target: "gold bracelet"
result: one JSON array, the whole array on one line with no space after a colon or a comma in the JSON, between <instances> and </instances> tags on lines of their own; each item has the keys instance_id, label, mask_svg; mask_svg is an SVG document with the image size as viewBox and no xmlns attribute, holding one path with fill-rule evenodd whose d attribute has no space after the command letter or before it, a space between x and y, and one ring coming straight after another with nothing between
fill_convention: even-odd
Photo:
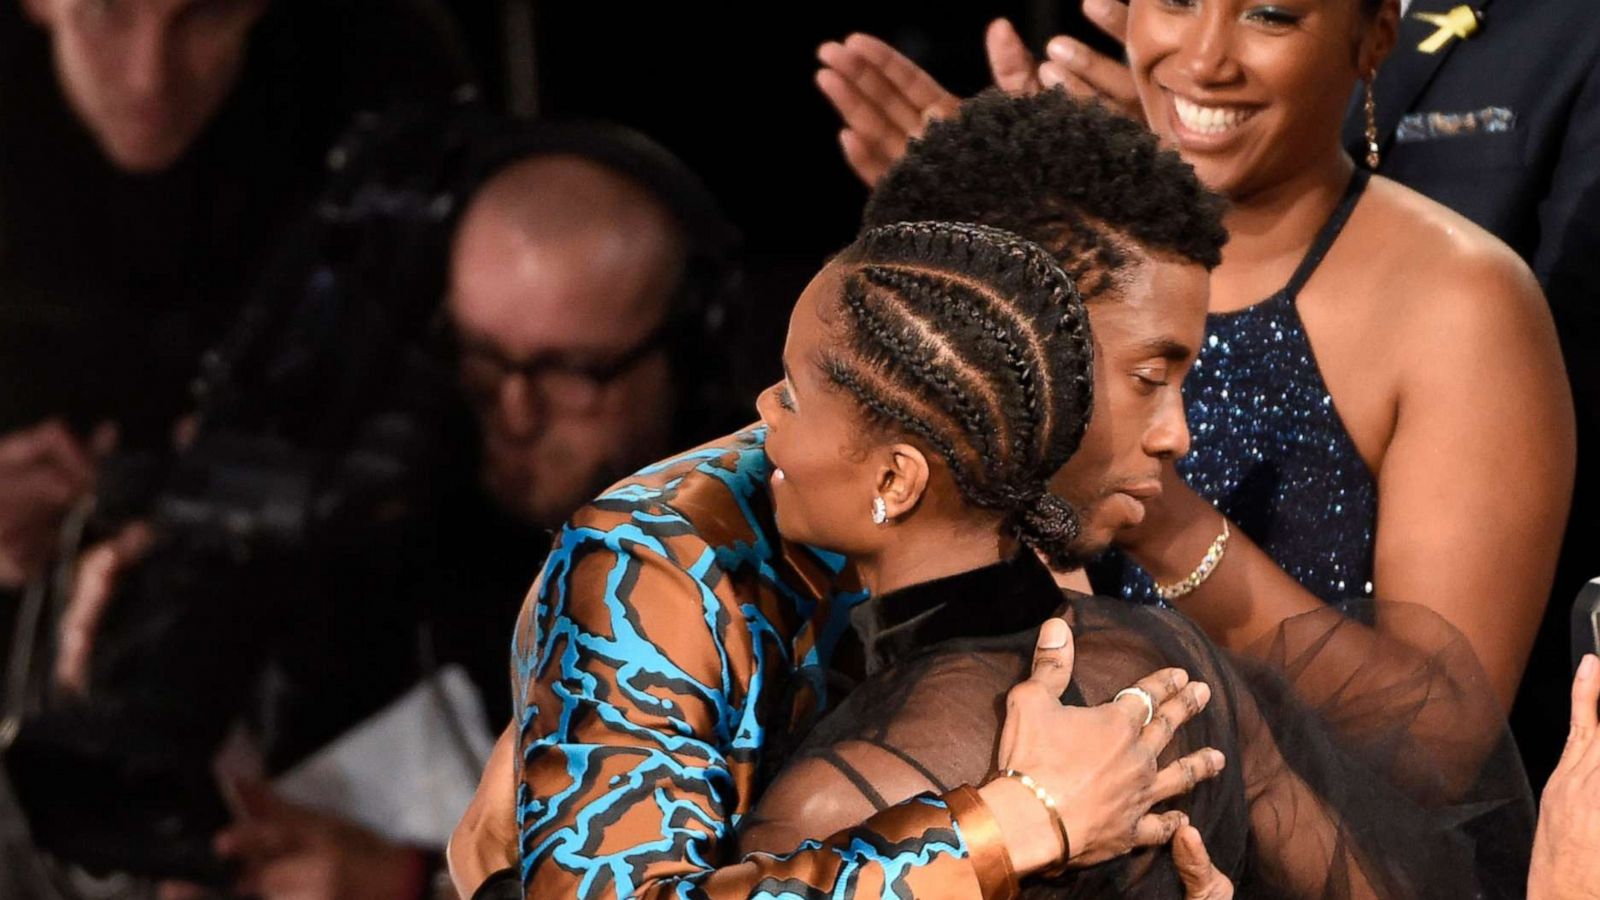
<instances>
[{"instance_id":1,"label":"gold bracelet","mask_svg":"<svg viewBox=\"0 0 1600 900\"><path fill-rule=\"evenodd\" d=\"M1015 769L1007 768L1000 773L1002 777L1012 778L1031 791L1048 810L1057 827L1062 847L1062 851L1059 865L1043 873L1048 876L1055 876L1065 869L1071 856L1071 845L1067 829L1055 800L1049 792L1028 775Z\"/></svg>"},{"instance_id":2,"label":"gold bracelet","mask_svg":"<svg viewBox=\"0 0 1600 900\"><path fill-rule=\"evenodd\" d=\"M1212 543L1198 566L1185 579L1168 585L1156 584L1154 589L1163 600L1169 602L1179 599L1193 592L1210 577L1220 563L1225 553L1230 536L1230 529L1228 521L1224 516L1221 532Z\"/></svg>"}]
</instances>

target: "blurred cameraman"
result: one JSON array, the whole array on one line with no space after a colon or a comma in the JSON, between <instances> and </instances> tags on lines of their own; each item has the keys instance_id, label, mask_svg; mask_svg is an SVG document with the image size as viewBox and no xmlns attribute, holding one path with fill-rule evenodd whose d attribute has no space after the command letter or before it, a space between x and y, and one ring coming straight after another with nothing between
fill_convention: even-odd
<instances>
[{"instance_id":1,"label":"blurred cameraman","mask_svg":"<svg viewBox=\"0 0 1600 900\"><path fill-rule=\"evenodd\" d=\"M445 304L450 356L482 441L477 490L449 505L442 547L431 548L403 598L353 590L347 602L322 606L277 657L282 680L265 751L270 772L301 759L441 667L459 665L468 673L485 711L482 741L510 709L507 644L520 603L547 550L548 531L607 484L677 446L713 437L749 417L722 334L735 286L734 234L705 190L679 161L637 134L605 125L532 125L489 141L487 176L473 192L454 231ZM355 817L288 801L263 782L240 784L246 814L215 837L216 852L241 864L240 892L266 898L408 898L450 894L438 847L385 839ZM68 611L57 678L74 689L86 688L95 629L120 574L137 562L144 538L136 531L86 553L80 585ZM381 771L366 773L402 793L412 788ZM168 884L167 896L199 896L198 889ZM418 628L425 630L428 660L417 659ZM442 758L422 763L438 770L460 762ZM440 810L447 832L459 809Z\"/></svg>"},{"instance_id":2,"label":"blurred cameraman","mask_svg":"<svg viewBox=\"0 0 1600 900\"><path fill-rule=\"evenodd\" d=\"M470 80L452 28L433 0L0 0L0 168L0 639L5 636L11 613L5 594L43 572L63 514L95 481L98 459L117 429L122 445L162 446L186 403L196 361L237 313L242 294L281 232L314 196L325 170L324 156L357 111L387 108L394 101L443 97Z\"/></svg>"},{"instance_id":3,"label":"blurred cameraman","mask_svg":"<svg viewBox=\"0 0 1600 900\"><path fill-rule=\"evenodd\" d=\"M528 522L552 529L611 482L678 446L674 426L680 404L674 389L683 376L673 371L673 339L682 337L682 312L672 308L686 273L688 239L670 211L642 185L600 163L572 154L551 154L515 163L490 181L474 199L460 227L455 244L448 308L459 346L460 379L480 424L484 451L481 484L502 507ZM707 432L704 423L683 422L678 430Z\"/></svg>"}]
</instances>

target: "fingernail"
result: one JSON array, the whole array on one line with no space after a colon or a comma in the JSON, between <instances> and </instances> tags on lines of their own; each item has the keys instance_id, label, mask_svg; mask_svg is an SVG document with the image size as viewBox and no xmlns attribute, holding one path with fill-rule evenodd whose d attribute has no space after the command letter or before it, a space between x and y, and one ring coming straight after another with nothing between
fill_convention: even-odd
<instances>
[{"instance_id":1,"label":"fingernail","mask_svg":"<svg viewBox=\"0 0 1600 900\"><path fill-rule=\"evenodd\" d=\"M1591 679L1595 676L1597 665L1600 665L1600 660L1593 654L1585 654L1580 664L1578 671L1578 678L1586 681Z\"/></svg>"},{"instance_id":2,"label":"fingernail","mask_svg":"<svg viewBox=\"0 0 1600 900\"><path fill-rule=\"evenodd\" d=\"M1078 49L1076 43L1067 37L1056 37L1050 41L1047 47L1047 53L1051 58L1063 63L1071 63L1076 55Z\"/></svg>"},{"instance_id":3,"label":"fingernail","mask_svg":"<svg viewBox=\"0 0 1600 900\"><path fill-rule=\"evenodd\" d=\"M1226 763L1226 756L1220 751L1214 749L1211 751L1212 761L1215 769L1219 771L1225 767Z\"/></svg>"},{"instance_id":4,"label":"fingernail","mask_svg":"<svg viewBox=\"0 0 1600 900\"><path fill-rule=\"evenodd\" d=\"M1045 65L1040 67L1039 73L1041 84L1047 87L1054 87L1063 83L1065 79L1056 69L1049 65Z\"/></svg>"},{"instance_id":5,"label":"fingernail","mask_svg":"<svg viewBox=\"0 0 1600 900\"><path fill-rule=\"evenodd\" d=\"M1060 618L1050 618L1041 627L1037 646L1041 649L1059 649L1066 644L1068 632L1067 622Z\"/></svg>"}]
</instances>

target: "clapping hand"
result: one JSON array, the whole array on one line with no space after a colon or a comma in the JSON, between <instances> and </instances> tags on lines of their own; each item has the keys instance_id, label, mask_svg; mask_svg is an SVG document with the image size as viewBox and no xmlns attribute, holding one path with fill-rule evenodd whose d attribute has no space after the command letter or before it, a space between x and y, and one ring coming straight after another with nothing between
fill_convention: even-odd
<instances>
[{"instance_id":1,"label":"clapping hand","mask_svg":"<svg viewBox=\"0 0 1600 900\"><path fill-rule=\"evenodd\" d=\"M425 864L420 851L389 842L358 825L329 814L291 803L277 796L265 784L249 783L237 786L248 813L216 837L214 844L218 856L240 862L243 874L237 889L245 894L269 900L400 900L424 894Z\"/></svg>"},{"instance_id":2,"label":"clapping hand","mask_svg":"<svg viewBox=\"0 0 1600 900\"><path fill-rule=\"evenodd\" d=\"M921 135L928 121L953 115L960 100L936 82L931 76L888 44L870 35L854 34L842 41L823 44L817 54L823 67L816 75L817 85L842 117L845 126L838 136L848 164L867 185L874 186L902 155L909 141Z\"/></svg>"},{"instance_id":3,"label":"clapping hand","mask_svg":"<svg viewBox=\"0 0 1600 900\"><path fill-rule=\"evenodd\" d=\"M844 121L839 140L848 164L869 187L875 185L904 154L908 142L920 136L929 121L954 115L960 100L908 58L878 38L860 33L821 46L817 54L822 66L815 81ZM1057 37L1048 44L1048 60L1038 63L1010 22L1002 18L990 23L984 40L994 85L1010 93L1027 94L1058 85L1080 97L1099 97L1132 117L1142 116L1128 67L1066 36ZM1121 42L1126 29L1127 6L1117 0L1084 0L1085 15L1105 32Z\"/></svg>"},{"instance_id":4,"label":"clapping hand","mask_svg":"<svg viewBox=\"0 0 1600 900\"><path fill-rule=\"evenodd\" d=\"M1047 59L1038 68L1037 78L1044 87L1061 87L1079 98L1098 98L1132 119L1142 120L1143 114L1129 67L1123 62L1100 53L1081 42L1063 35L1051 39L1046 46ZM1120 45L1125 42L1128 18L1128 4L1122 0L1082 0L1082 11L1088 20Z\"/></svg>"}]
</instances>

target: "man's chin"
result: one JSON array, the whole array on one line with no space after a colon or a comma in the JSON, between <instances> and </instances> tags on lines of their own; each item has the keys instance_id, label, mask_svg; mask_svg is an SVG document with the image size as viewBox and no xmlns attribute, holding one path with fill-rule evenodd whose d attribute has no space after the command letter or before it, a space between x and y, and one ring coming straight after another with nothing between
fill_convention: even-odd
<instances>
[{"instance_id":1,"label":"man's chin","mask_svg":"<svg viewBox=\"0 0 1600 900\"><path fill-rule=\"evenodd\" d=\"M1080 539L1068 547L1064 561L1068 569L1080 569L1085 568L1105 554L1110 548L1110 541L1085 541Z\"/></svg>"},{"instance_id":2,"label":"man's chin","mask_svg":"<svg viewBox=\"0 0 1600 900\"><path fill-rule=\"evenodd\" d=\"M1075 567L1085 567L1104 556L1112 547L1117 529L1092 516L1081 522L1079 536L1067 549L1068 561Z\"/></svg>"},{"instance_id":3,"label":"man's chin","mask_svg":"<svg viewBox=\"0 0 1600 900\"><path fill-rule=\"evenodd\" d=\"M584 486L578 491L563 491L558 497L538 489L539 480L533 477L485 477L484 487L495 503L512 516L526 523L553 530L561 527L580 509L618 479L607 471L585 481L581 478L565 479L552 477L543 481L547 484L579 484Z\"/></svg>"},{"instance_id":4,"label":"man's chin","mask_svg":"<svg viewBox=\"0 0 1600 900\"><path fill-rule=\"evenodd\" d=\"M590 499L568 501L563 498L556 500L529 494L511 495L495 494L495 498L503 509L517 519L528 524L551 530L559 529L583 503Z\"/></svg>"},{"instance_id":5,"label":"man's chin","mask_svg":"<svg viewBox=\"0 0 1600 900\"><path fill-rule=\"evenodd\" d=\"M151 142L107 139L100 142L102 153L120 170L135 175L151 175L167 170L177 163L186 149L186 145L169 141Z\"/></svg>"}]
</instances>

